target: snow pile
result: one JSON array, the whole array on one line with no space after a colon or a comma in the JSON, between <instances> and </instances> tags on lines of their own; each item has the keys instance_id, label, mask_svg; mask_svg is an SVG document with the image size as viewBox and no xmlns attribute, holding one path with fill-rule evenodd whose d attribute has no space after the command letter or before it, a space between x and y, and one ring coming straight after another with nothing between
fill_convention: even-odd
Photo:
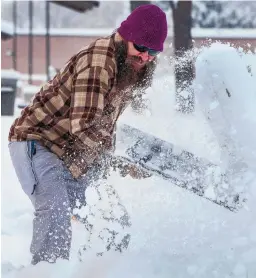
<instances>
[{"instance_id":1,"label":"snow pile","mask_svg":"<svg viewBox=\"0 0 256 278\"><path fill-rule=\"evenodd\" d=\"M250 182L252 178L247 175L248 181L244 177L246 172L250 169L255 172L256 158L256 148L255 144L256 140L256 116L255 112L256 98L256 76L254 72L256 64L255 55L251 53L244 53L241 48L238 50L228 45L224 45L219 43L215 43L209 48L203 49L196 62L196 77L195 86L197 94L197 100L201 107L208 121L221 149L221 154L220 161L223 172L228 170L233 178L229 181L234 185L236 182L241 188L241 177L243 177L243 183ZM250 60L246 57L250 56Z\"/></svg>"},{"instance_id":2,"label":"snow pile","mask_svg":"<svg viewBox=\"0 0 256 278\"><path fill-rule=\"evenodd\" d=\"M203 111L209 114L216 109L221 109L220 121L212 121L215 125L222 126L226 129L230 124L234 130L233 139L237 139L241 144L251 149L255 148L256 136L256 130L251 129L256 123L255 105L256 101L256 90L255 86L256 74L255 70L256 62L255 54L249 53L247 54L230 46L219 43L215 43L209 48L203 49L196 62L196 81L199 86L197 92L198 102L202 104ZM223 121L228 123L224 126Z\"/></svg>"}]
</instances>

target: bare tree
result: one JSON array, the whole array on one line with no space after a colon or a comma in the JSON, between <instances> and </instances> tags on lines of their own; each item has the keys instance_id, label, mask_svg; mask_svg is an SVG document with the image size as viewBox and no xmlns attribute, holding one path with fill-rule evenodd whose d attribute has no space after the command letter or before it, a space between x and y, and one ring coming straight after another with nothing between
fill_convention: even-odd
<instances>
[{"instance_id":1,"label":"bare tree","mask_svg":"<svg viewBox=\"0 0 256 278\"><path fill-rule=\"evenodd\" d=\"M189 57L188 53L192 48L192 38L191 34L192 22L192 18L191 14L192 10L192 1L178 1L176 4L173 0L169 2L173 12L174 43L175 49L175 73L176 95L176 99L178 106L179 110L184 113L191 113L194 109L194 93L191 86L194 76L193 58Z\"/></svg>"},{"instance_id":2,"label":"bare tree","mask_svg":"<svg viewBox=\"0 0 256 278\"><path fill-rule=\"evenodd\" d=\"M193 1L193 8L192 13L193 23L193 27L208 28L256 28L256 1Z\"/></svg>"},{"instance_id":3,"label":"bare tree","mask_svg":"<svg viewBox=\"0 0 256 278\"><path fill-rule=\"evenodd\" d=\"M130 10L132 11L138 7L142 5L150 4L152 2L150 1L130 1Z\"/></svg>"}]
</instances>

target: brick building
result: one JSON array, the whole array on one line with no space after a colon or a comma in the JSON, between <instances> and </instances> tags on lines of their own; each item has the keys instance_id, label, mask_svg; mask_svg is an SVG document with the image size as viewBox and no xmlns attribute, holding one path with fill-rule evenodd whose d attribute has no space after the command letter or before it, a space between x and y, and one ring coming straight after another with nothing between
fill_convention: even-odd
<instances>
[{"instance_id":1,"label":"brick building","mask_svg":"<svg viewBox=\"0 0 256 278\"><path fill-rule=\"evenodd\" d=\"M87 45L95 39L102 36L107 36L114 31L111 29L50 29L50 64L55 68L61 68L71 56L84 46ZM249 29L192 29L192 35L195 47L197 47L209 42L209 38L213 41L220 41L224 43L228 42L233 44L237 47L242 47L247 50L249 49L255 52L256 46L256 39L255 30ZM46 78L46 47L45 30L37 30L39 29L33 31L33 43L32 64L33 84L41 84ZM18 30L17 39L17 51L16 55L17 71L21 73L22 79L27 80L29 69L28 65L29 57L29 38L27 30ZM1 42L2 46L1 57L1 69L9 69L13 68L13 60L12 56L13 50L13 38ZM172 53L172 49L171 45L172 41L172 36L168 36L164 54L170 56Z\"/></svg>"}]
</instances>

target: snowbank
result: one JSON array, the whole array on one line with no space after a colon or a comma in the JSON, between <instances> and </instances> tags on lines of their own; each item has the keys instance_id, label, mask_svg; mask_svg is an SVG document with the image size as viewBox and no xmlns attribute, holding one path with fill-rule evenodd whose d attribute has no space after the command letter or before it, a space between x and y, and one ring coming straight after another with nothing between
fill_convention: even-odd
<instances>
[{"instance_id":1,"label":"snowbank","mask_svg":"<svg viewBox=\"0 0 256 278\"><path fill-rule=\"evenodd\" d=\"M238 50L227 44L215 43L209 48L203 48L196 62L196 92L197 100L200 105L206 117L208 117L210 125L217 139L220 146L229 145L225 148L227 152L232 152L232 148L236 148L237 156L245 157L249 164L256 164L256 148L255 144L256 140L256 116L255 112L256 100L256 76L255 71L256 63L255 54L250 53L246 53L241 49Z\"/></svg>"}]
</instances>

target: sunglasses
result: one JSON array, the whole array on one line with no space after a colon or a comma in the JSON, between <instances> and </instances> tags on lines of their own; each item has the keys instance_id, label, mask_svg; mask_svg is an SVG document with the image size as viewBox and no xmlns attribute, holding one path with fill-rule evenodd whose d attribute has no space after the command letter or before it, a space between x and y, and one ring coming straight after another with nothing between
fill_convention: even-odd
<instances>
[{"instance_id":1,"label":"sunglasses","mask_svg":"<svg viewBox=\"0 0 256 278\"><path fill-rule=\"evenodd\" d=\"M138 45L134 43L133 44L134 48L138 51L143 53L144 52L148 52L148 55L152 56L156 56L162 51L157 51L146 47L144 46Z\"/></svg>"}]
</instances>

